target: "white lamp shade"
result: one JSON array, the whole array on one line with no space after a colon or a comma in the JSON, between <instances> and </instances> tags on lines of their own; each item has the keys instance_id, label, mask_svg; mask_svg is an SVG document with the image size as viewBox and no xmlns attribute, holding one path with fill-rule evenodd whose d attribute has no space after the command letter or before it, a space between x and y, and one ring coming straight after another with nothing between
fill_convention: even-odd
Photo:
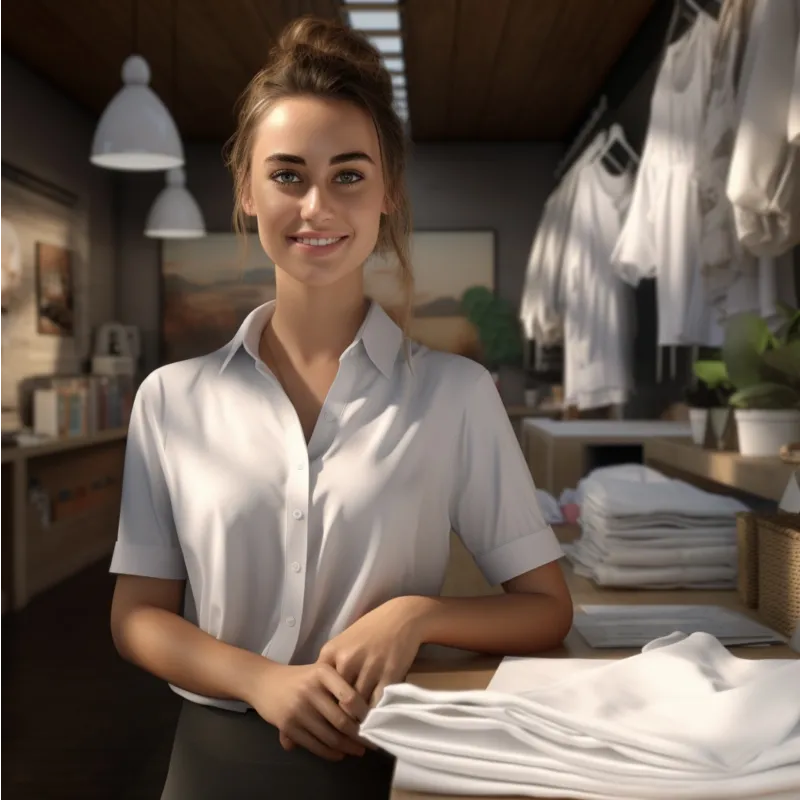
<instances>
[{"instance_id":1,"label":"white lamp shade","mask_svg":"<svg viewBox=\"0 0 800 800\"><path fill-rule=\"evenodd\" d=\"M127 57L122 69L123 88L114 96L102 114L94 135L90 158L91 163L104 168L125 171L161 171L182 166L184 162L184 154L181 139L175 123L165 105L149 86L150 70L146 60L137 54Z\"/></svg>"},{"instance_id":2,"label":"white lamp shade","mask_svg":"<svg viewBox=\"0 0 800 800\"><path fill-rule=\"evenodd\" d=\"M185 186L185 174L182 168L167 171L167 185L158 195L149 213L145 229L145 235L151 238L177 239L198 238L206 235L205 225L202 213L197 203Z\"/></svg>"}]
</instances>

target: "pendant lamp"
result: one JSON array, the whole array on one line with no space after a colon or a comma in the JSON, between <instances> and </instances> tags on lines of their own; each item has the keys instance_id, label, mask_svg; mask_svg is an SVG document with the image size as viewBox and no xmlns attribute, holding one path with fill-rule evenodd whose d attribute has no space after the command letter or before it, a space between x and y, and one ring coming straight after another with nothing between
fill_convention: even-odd
<instances>
[{"instance_id":1,"label":"pendant lamp","mask_svg":"<svg viewBox=\"0 0 800 800\"><path fill-rule=\"evenodd\" d=\"M186 187L185 172L181 167L167 171L166 186L157 197L150 210L145 228L145 235L151 238L177 239L198 238L206 235L205 225L202 213L196 201Z\"/></svg>"},{"instance_id":2,"label":"pendant lamp","mask_svg":"<svg viewBox=\"0 0 800 800\"><path fill-rule=\"evenodd\" d=\"M176 126L166 106L149 86L150 78L150 69L145 59L138 55L131 55L125 61L122 70L123 88L117 93L103 112L93 139L90 161L97 166L119 171L160 171L182 166L184 162L183 146Z\"/></svg>"}]
</instances>

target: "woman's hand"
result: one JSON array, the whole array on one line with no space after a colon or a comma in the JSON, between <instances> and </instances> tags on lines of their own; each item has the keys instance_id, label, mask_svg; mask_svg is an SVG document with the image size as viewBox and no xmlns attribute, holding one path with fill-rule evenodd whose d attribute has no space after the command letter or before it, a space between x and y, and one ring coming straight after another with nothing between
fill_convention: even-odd
<instances>
[{"instance_id":1,"label":"woman's hand","mask_svg":"<svg viewBox=\"0 0 800 800\"><path fill-rule=\"evenodd\" d=\"M369 710L361 696L328 664L319 662L309 665L272 665L261 676L247 701L263 719L278 728L281 745L287 750L296 744L328 760L337 761L348 755L362 756L365 751L364 746L358 739L358 726Z\"/></svg>"},{"instance_id":2,"label":"woman's hand","mask_svg":"<svg viewBox=\"0 0 800 800\"><path fill-rule=\"evenodd\" d=\"M366 614L322 647L318 662L331 667L371 706L377 703L387 685L405 680L408 672L418 652L421 642L420 620L413 597L401 597L390 600Z\"/></svg>"}]
</instances>

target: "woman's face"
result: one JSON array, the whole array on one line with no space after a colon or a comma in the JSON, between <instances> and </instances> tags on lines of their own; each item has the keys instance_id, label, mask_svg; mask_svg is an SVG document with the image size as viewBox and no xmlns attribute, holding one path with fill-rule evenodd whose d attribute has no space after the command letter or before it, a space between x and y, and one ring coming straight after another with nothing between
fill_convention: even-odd
<instances>
[{"instance_id":1,"label":"woman's face","mask_svg":"<svg viewBox=\"0 0 800 800\"><path fill-rule=\"evenodd\" d=\"M381 216L386 210L385 190L377 132L370 116L359 108L346 102L303 96L284 99L271 108L259 125L254 144L250 169L250 178L243 202L245 212L257 217L260 241L266 253L278 267L299 282L311 286L330 285L360 269L375 247Z\"/></svg>"}]
</instances>

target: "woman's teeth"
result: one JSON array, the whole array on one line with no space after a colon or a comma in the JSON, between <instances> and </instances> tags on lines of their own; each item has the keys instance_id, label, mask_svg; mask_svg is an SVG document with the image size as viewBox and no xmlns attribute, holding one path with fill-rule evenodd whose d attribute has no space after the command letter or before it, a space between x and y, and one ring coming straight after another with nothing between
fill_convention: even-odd
<instances>
[{"instance_id":1,"label":"woman's teeth","mask_svg":"<svg viewBox=\"0 0 800 800\"><path fill-rule=\"evenodd\" d=\"M302 244L313 246L327 246L340 241L342 237L337 237L335 238L327 238L323 239L317 238L299 238L295 240Z\"/></svg>"}]
</instances>

